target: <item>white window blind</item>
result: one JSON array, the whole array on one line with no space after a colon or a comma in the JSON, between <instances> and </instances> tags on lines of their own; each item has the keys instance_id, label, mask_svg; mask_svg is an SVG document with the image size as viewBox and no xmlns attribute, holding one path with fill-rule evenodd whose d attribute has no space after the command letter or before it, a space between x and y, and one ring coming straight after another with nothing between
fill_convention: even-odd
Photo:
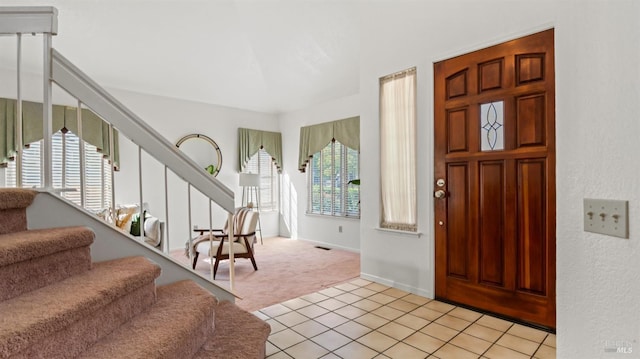
<instances>
[{"instance_id":1,"label":"white window blind","mask_svg":"<svg viewBox=\"0 0 640 359\"><path fill-rule=\"evenodd\" d=\"M348 182L359 178L359 152L336 141L332 141L320 151L313 155L307 167L308 179L308 213L335 216L360 217L360 207L359 187Z\"/></svg>"},{"instance_id":2,"label":"white window blind","mask_svg":"<svg viewBox=\"0 0 640 359\"><path fill-rule=\"evenodd\" d=\"M250 159L245 165L242 172L249 173L256 173L260 175L260 200L259 207L260 211L278 211L279 185L279 177L277 168L274 163L271 156L263 149L259 149Z\"/></svg>"},{"instance_id":3,"label":"white window blind","mask_svg":"<svg viewBox=\"0 0 640 359\"><path fill-rule=\"evenodd\" d=\"M61 195L81 206L80 155L80 138L71 132L63 133L59 131L52 136L52 178L54 187L64 189ZM96 147L84 141L85 153L85 194L86 208L90 210L98 210L109 207L111 199L111 169L107 160L98 152ZM22 186L27 188L34 187L41 187L41 166L40 149L43 141L38 141L30 144L22 153ZM5 179L7 187L16 187L16 166L15 161L10 161L5 172Z\"/></svg>"},{"instance_id":4,"label":"white window blind","mask_svg":"<svg viewBox=\"0 0 640 359\"><path fill-rule=\"evenodd\" d=\"M29 188L41 187L41 172L40 151L41 141L32 143L22 151L22 156L23 160L22 165L22 187ZM7 187L17 187L16 169L16 165L15 161L9 161L5 173L6 178L5 179Z\"/></svg>"}]
</instances>

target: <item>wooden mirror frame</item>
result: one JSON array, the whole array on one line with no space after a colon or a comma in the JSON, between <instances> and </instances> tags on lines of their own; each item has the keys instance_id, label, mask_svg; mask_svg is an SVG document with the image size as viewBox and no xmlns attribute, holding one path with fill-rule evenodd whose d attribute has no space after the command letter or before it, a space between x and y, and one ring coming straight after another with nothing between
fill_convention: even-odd
<instances>
[{"instance_id":1,"label":"wooden mirror frame","mask_svg":"<svg viewBox=\"0 0 640 359\"><path fill-rule=\"evenodd\" d=\"M217 165L214 171L211 175L215 177L219 173L222 166L222 156L221 151L219 147L215 141L209 137L203 134L189 134L179 139L176 143L176 147L178 148L186 141L190 139L201 139L207 141L215 150L217 158Z\"/></svg>"}]
</instances>

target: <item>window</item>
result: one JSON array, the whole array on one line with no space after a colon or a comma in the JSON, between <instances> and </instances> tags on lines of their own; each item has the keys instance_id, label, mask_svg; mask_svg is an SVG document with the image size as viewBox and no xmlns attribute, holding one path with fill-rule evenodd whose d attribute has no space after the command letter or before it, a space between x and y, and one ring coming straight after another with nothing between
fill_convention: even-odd
<instances>
[{"instance_id":1,"label":"window","mask_svg":"<svg viewBox=\"0 0 640 359\"><path fill-rule=\"evenodd\" d=\"M359 178L359 155L358 151L350 148L334 140L321 150L313 155L308 164L308 177L309 183L308 196L308 213L325 215L355 217L360 217L359 201L360 203L359 186L349 183L349 181Z\"/></svg>"},{"instance_id":2,"label":"window","mask_svg":"<svg viewBox=\"0 0 640 359\"><path fill-rule=\"evenodd\" d=\"M417 232L416 158L416 69L412 68L380 79L380 141L381 195L381 227L391 229Z\"/></svg>"},{"instance_id":3,"label":"window","mask_svg":"<svg viewBox=\"0 0 640 359\"><path fill-rule=\"evenodd\" d=\"M260 175L260 200L259 207L260 211L278 211L279 185L279 181L278 170L271 156L263 149L259 149L250 159L245 165L243 169L244 172L256 173Z\"/></svg>"},{"instance_id":4,"label":"window","mask_svg":"<svg viewBox=\"0 0 640 359\"><path fill-rule=\"evenodd\" d=\"M63 133L59 131L52 136L52 168L53 176L52 181L54 187L63 189L62 196L81 206L80 155L80 139L71 132ZM85 153L85 208L96 211L110 206L111 200L111 169L109 163L97 149L96 147L84 141ZM41 187L41 170L40 151L43 140L32 143L23 150L22 187ZM6 187L16 187L16 161L10 161L5 172Z\"/></svg>"}]
</instances>

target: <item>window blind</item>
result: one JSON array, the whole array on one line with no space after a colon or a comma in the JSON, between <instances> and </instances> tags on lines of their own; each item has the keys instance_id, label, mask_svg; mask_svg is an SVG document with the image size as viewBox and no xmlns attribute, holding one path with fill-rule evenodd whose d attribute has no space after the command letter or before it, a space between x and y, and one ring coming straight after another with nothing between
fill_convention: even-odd
<instances>
[{"instance_id":1,"label":"window blind","mask_svg":"<svg viewBox=\"0 0 640 359\"><path fill-rule=\"evenodd\" d=\"M246 164L243 169L243 172L248 173L257 173L260 177L260 184L259 188L260 194L260 201L259 206L261 211L274 211L278 209L279 180L278 171L270 155L263 149L259 149Z\"/></svg>"},{"instance_id":2,"label":"window blind","mask_svg":"<svg viewBox=\"0 0 640 359\"><path fill-rule=\"evenodd\" d=\"M238 140L239 148L238 152L239 156L238 163L238 170L241 172L249 160L261 149L262 149L271 156L271 159L280 174L282 170L282 144L281 133L242 128L238 128Z\"/></svg>"},{"instance_id":3,"label":"window blind","mask_svg":"<svg viewBox=\"0 0 640 359\"><path fill-rule=\"evenodd\" d=\"M80 155L80 139L72 132L63 133L59 131L52 136L52 177L54 187L64 189L62 196L81 206ZM96 211L108 207L111 201L111 168L108 162L95 146L85 142L85 208ZM41 160L40 155L42 140L30 144L23 150L22 159L22 175L23 187L41 187ZM5 171L5 182L7 187L16 187L16 168L15 161L10 161Z\"/></svg>"},{"instance_id":4,"label":"window blind","mask_svg":"<svg viewBox=\"0 0 640 359\"><path fill-rule=\"evenodd\" d=\"M359 152L336 141L331 141L320 151L315 153L308 164L308 213L337 216L360 217L360 194L358 186L350 185L349 181L359 178Z\"/></svg>"},{"instance_id":5,"label":"window blind","mask_svg":"<svg viewBox=\"0 0 640 359\"><path fill-rule=\"evenodd\" d=\"M304 172L310 158L316 153L322 150L327 144L333 140L338 141L342 144L359 152L360 146L360 125L359 116L305 127L300 128L300 140L298 168L300 172Z\"/></svg>"},{"instance_id":6,"label":"window blind","mask_svg":"<svg viewBox=\"0 0 640 359\"><path fill-rule=\"evenodd\" d=\"M0 98L0 166L6 166L7 162L13 159L16 151L15 144L15 126L17 106L17 101L13 99ZM94 146L105 156L110 156L110 135L109 124L89 109L81 109L82 113L83 139ZM43 107L42 103L23 101L23 114L22 118L23 126L22 143L27 144L37 142L43 138L43 132L42 119ZM52 119L53 123L53 132L65 128L72 132L77 133L77 107L53 105ZM114 143L114 168L119 170L119 156L118 131L113 129Z\"/></svg>"}]
</instances>

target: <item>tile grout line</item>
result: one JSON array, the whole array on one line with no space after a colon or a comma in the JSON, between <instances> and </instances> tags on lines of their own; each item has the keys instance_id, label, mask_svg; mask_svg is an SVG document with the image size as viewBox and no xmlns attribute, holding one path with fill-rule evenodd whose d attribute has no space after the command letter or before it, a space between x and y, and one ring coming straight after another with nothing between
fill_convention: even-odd
<instances>
[{"instance_id":1,"label":"tile grout line","mask_svg":"<svg viewBox=\"0 0 640 359\"><path fill-rule=\"evenodd\" d=\"M539 343L537 348L536 349L533 353L531 357L531 358L535 358L536 353L539 351L542 346L544 342L547 338L549 335L549 333L547 333L540 343Z\"/></svg>"},{"instance_id":2,"label":"tile grout line","mask_svg":"<svg viewBox=\"0 0 640 359\"><path fill-rule=\"evenodd\" d=\"M330 353L335 355L339 357L341 357L340 356L333 352L347 345L352 342L357 341L353 339L349 338L351 337L344 336L350 339L350 341L342 346L333 350L329 350L313 340L313 339L299 333L292 328L280 322L274 317L268 317L271 319L273 319L277 321L286 327L286 329L289 329L305 338L305 341L311 341L313 343L328 351ZM297 313L297 309L298 310L307 307L311 305L317 305L321 302L332 298L336 299L335 298L335 296L328 296L326 294L320 293L321 291L317 292L314 293L319 293L327 297L327 298L317 302L310 302L310 304L304 307L299 308L294 310L288 307L287 308ZM302 341L284 349L282 349L278 346L273 343L270 343L276 347L276 348L280 349L280 352L284 352L284 354L288 355L288 354L285 349L288 349L300 343L305 342L303 341ZM354 319L350 319L343 316L337 313L334 313L334 310L332 310L327 313L323 314L324 315L329 313L333 313L346 319L347 319L347 322L352 321ZM327 332L332 330L341 335L345 335L341 333L334 330L335 326L334 328L328 328L328 330L321 332L323 333L318 333L316 336ZM298 313L304 316L309 320L313 321L322 325L325 325L314 320L316 319L314 318L310 318L302 313ZM363 299L369 298L369 297L382 292L377 292L373 291L376 293L370 295L366 297L359 297ZM336 310L344 307L351 304L343 302L338 299L335 300L337 300L343 303L345 303L345 305L341 307L336 309ZM340 294L348 293L351 291L344 291L338 288L335 289L345 292ZM375 351L379 354L383 354L372 348L371 348L369 348ZM358 289L367 287L365 286L359 286ZM364 314L363 315L371 313L370 311L366 311L368 312ZM322 290L325 290L329 288L333 288L334 287L329 287ZM380 306L384 306L385 305L377 302L375 302L382 305ZM369 328L367 329L372 329L373 332L376 329ZM361 317L360 315L359 317L353 318L355 319ZM322 308L326 309L326 308L319 306ZM355 290L357 289L352 289ZM297 298L292 298L295 299ZM376 314L371 314L374 315ZM301 324L303 323L298 323ZM278 353L273 353L276 354Z\"/></svg>"},{"instance_id":3,"label":"tile grout line","mask_svg":"<svg viewBox=\"0 0 640 359\"><path fill-rule=\"evenodd\" d=\"M288 311L277 316L279 316L294 312L306 318L306 320L293 326L287 325L277 320L275 316L271 316L259 310L262 315L274 320L285 328L284 330L288 329L305 339L302 341L283 349L269 341L272 346L280 350L271 355L280 353L289 356L286 350L306 341L310 342L326 351L323 357L330 354L341 357L335 352L354 342L373 351L378 355L385 355L384 351L393 347L399 343L403 343L408 346L426 354L430 357L435 357L435 353L447 344L476 355L483 356L495 345L502 346L496 343L517 323L506 321L510 324L494 341L489 341L468 333L464 333L474 338L491 344L481 355L456 345L452 341L474 324L484 328L497 330L477 322L484 316L493 317L485 313L477 312L480 316L466 325L460 330L435 322L447 315L457 319L467 321L466 319L450 314L454 310L458 308L472 310L447 303L453 307L444 313L426 306L430 303L438 300L425 298L426 302L418 304L405 299L413 294L408 292L399 296L383 293L395 288L387 287L377 290L366 288L374 282L363 285L357 285L350 282L346 282L338 285L351 285L355 288L345 290L334 286L325 288L317 292L308 295L319 293L327 298L312 302L301 297L292 299L301 299L309 304L295 309L278 302ZM292 327L309 322L314 322L324 326L324 324L315 320L319 317L331 313L347 321L314 335L314 337L332 331L350 340L344 344L332 350L326 348L305 335L296 331ZM410 344L404 342L405 339L419 332L437 340L441 340L421 331L434 323L445 327L456 332L452 337L445 341L432 353L426 352ZM428 323L417 329L395 322L400 318L410 314L420 308L427 308L440 314L432 320L417 316ZM394 340L394 344L382 351L370 347L357 340L374 332ZM336 328L348 323L354 323L366 327L367 333L353 338L340 332ZM405 336L401 339L398 339L378 330L391 323L410 330L410 334ZM385 324L373 328L358 322L355 320L369 314L378 317L386 321ZM326 310L327 313L312 318L297 311L315 305ZM401 312L399 316L391 320L372 312L385 307ZM355 308L365 312L354 317L342 315L336 311L347 307ZM344 305L337 308L330 310L317 304L330 299L334 299ZM535 354L541 347L549 336L547 332L541 342L536 341L513 334L514 337L534 342L537 346L530 358L534 358ZM365 299L370 300L379 306L374 309L366 309L353 305ZM396 308L390 305L400 301L417 306L409 310ZM378 294L382 294L394 298L390 301L379 302L370 298ZM336 298L345 294L351 294L358 297L358 300L348 302ZM331 296L319 292L332 288L340 293ZM366 289L372 292L364 296L351 293L360 289ZM525 355L527 354L513 348L503 347Z\"/></svg>"}]
</instances>

